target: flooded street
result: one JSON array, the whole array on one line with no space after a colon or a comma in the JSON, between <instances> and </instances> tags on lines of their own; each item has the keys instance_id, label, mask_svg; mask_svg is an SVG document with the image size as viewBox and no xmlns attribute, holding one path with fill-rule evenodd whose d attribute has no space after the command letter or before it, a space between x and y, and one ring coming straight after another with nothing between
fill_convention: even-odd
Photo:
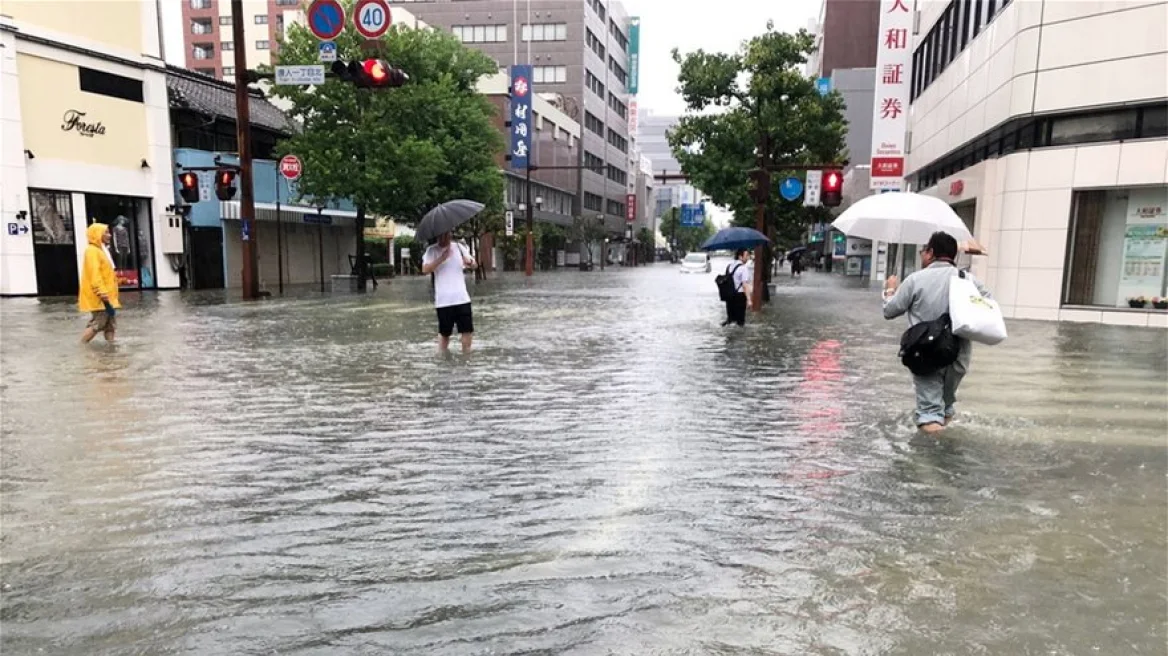
<instances>
[{"instance_id":1,"label":"flooded street","mask_svg":"<svg viewBox=\"0 0 1168 656\"><path fill-rule=\"evenodd\" d=\"M304 297L247 304L211 296L163 294L126 302L118 347L76 345L84 323L69 301L4 300L2 320L2 644L6 654L953 654L1164 654L1168 634L1168 471L1168 338L1163 330L1011 321L1011 338L999 348L977 347L958 403L959 421L940 441L918 437L911 424L912 382L895 357L902 323L882 320L878 294L835 277L781 278L771 307L742 330L718 327L725 314L710 275L685 276L665 264L636 270L503 276L475 288L476 350L470 358L436 356L434 315L423 280L397 280L369 296Z\"/></svg>"}]
</instances>

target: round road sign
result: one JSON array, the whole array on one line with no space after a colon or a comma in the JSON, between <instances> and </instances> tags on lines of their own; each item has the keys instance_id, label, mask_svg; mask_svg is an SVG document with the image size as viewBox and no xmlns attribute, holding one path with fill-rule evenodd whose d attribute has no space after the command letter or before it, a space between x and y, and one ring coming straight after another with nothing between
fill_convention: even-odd
<instances>
[{"instance_id":1,"label":"round road sign","mask_svg":"<svg viewBox=\"0 0 1168 656\"><path fill-rule=\"evenodd\" d=\"M344 28L345 18L345 10L337 0L313 0L306 13L307 24L311 32L319 39L325 41L331 41L341 34Z\"/></svg>"},{"instance_id":2,"label":"round road sign","mask_svg":"<svg viewBox=\"0 0 1168 656\"><path fill-rule=\"evenodd\" d=\"M302 170L302 163L297 156L289 154L285 156L280 160L278 168L280 173L288 180L296 180L301 176Z\"/></svg>"},{"instance_id":3,"label":"round road sign","mask_svg":"<svg viewBox=\"0 0 1168 656\"><path fill-rule=\"evenodd\" d=\"M392 22L390 8L386 0L358 0L354 9L353 19L356 30L367 39L377 39L385 34Z\"/></svg>"}]
</instances>

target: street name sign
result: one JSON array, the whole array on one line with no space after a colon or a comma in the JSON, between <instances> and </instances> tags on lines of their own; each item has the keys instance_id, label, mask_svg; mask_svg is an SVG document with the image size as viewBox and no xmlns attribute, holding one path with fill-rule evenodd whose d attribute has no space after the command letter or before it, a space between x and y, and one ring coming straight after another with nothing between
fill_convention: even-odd
<instances>
[{"instance_id":1,"label":"street name sign","mask_svg":"<svg viewBox=\"0 0 1168 656\"><path fill-rule=\"evenodd\" d=\"M275 66L275 84L297 86L321 85L325 84L325 70L323 65L289 65L289 66Z\"/></svg>"},{"instance_id":2,"label":"street name sign","mask_svg":"<svg viewBox=\"0 0 1168 656\"><path fill-rule=\"evenodd\" d=\"M822 170L814 169L806 172L805 190L804 197L804 206L816 206L820 205L820 199L822 183Z\"/></svg>"}]
</instances>

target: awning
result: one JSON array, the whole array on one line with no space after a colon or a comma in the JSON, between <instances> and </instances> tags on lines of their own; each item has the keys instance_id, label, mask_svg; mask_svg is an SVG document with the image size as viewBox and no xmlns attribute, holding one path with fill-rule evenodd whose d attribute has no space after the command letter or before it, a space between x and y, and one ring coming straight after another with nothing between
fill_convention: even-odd
<instances>
[{"instance_id":1,"label":"awning","mask_svg":"<svg viewBox=\"0 0 1168 656\"><path fill-rule=\"evenodd\" d=\"M310 223L316 223L319 216L328 217L323 221L319 221L327 224L335 223L335 219L343 219L356 220L356 212L336 209L324 209L320 211L315 207L290 204L280 204L280 214L282 220ZM277 221L276 204L255 202L256 220L265 221ZM240 220L240 200L220 201L220 212L223 219Z\"/></svg>"}]
</instances>

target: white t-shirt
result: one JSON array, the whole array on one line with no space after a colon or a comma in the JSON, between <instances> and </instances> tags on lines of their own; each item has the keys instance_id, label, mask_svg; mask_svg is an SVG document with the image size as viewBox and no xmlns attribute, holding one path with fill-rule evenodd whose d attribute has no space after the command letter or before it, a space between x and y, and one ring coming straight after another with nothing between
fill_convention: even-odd
<instances>
[{"instance_id":1,"label":"white t-shirt","mask_svg":"<svg viewBox=\"0 0 1168 656\"><path fill-rule=\"evenodd\" d=\"M734 273L733 277L736 291L743 291L744 285L753 282L753 265L749 263L744 264L737 263L730 265ZM735 269L732 267L738 267Z\"/></svg>"},{"instance_id":2,"label":"white t-shirt","mask_svg":"<svg viewBox=\"0 0 1168 656\"><path fill-rule=\"evenodd\" d=\"M466 286L463 262L463 256L470 258L469 252L463 245L453 241L449 246L452 250L449 257L434 271L435 307L440 308L470 303L471 299ZM445 249L437 244L430 246L423 255L423 265L427 265L441 258Z\"/></svg>"}]
</instances>

